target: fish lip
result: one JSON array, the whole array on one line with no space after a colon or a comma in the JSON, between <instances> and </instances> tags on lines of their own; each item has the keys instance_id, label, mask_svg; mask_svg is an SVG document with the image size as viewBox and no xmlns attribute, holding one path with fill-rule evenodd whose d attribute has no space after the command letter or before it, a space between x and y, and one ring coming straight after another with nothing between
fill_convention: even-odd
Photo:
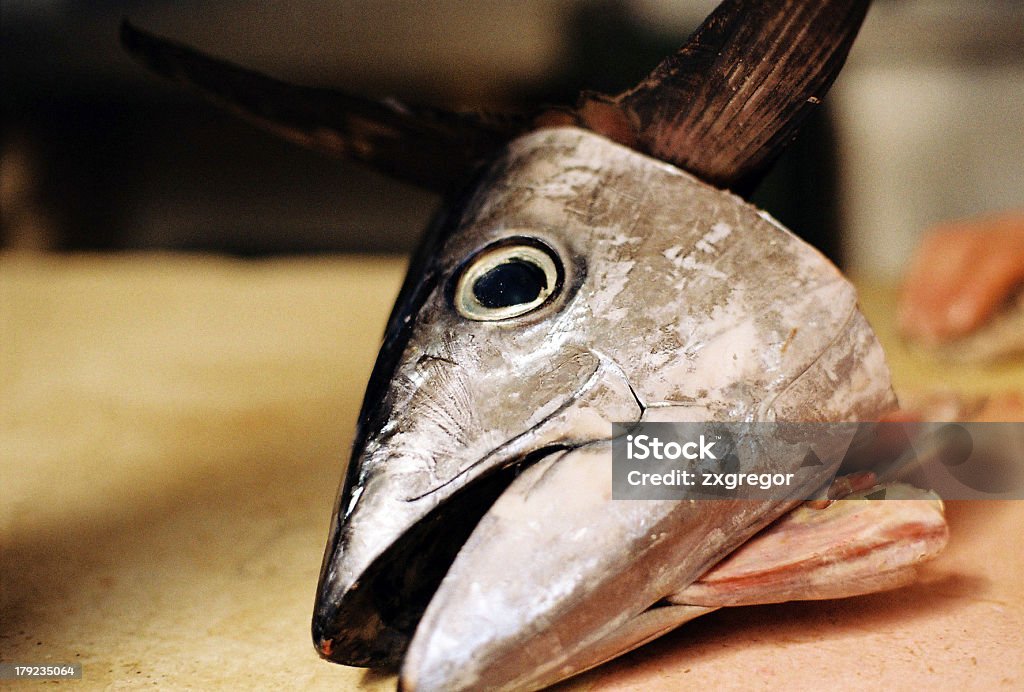
<instances>
[{"instance_id":1,"label":"fish lip","mask_svg":"<svg viewBox=\"0 0 1024 692\"><path fill-rule=\"evenodd\" d=\"M321 658L344 665L397 671L423 613L455 558L479 521L524 470L550 456L591 442L575 444L549 444L522 452L460 487L425 516L411 526L368 566L357 581L344 592L339 600L331 599L323 583L318 586L311 631L314 647ZM396 612L387 617L387 608L381 609L381 586L389 590L392 581L412 572L414 580L401 582ZM433 545L434 551L420 552L417 548L436 539L432 531L442 532L450 524L458 524L461 530L447 534L447 545ZM484 456L489 458L508 446L507 442ZM431 570L426 578L416 569L421 566ZM411 596L411 602L402 602L403 597ZM346 623L356 623L355 632ZM418 563L426 557L426 566ZM465 510L468 503L470 521Z\"/></svg>"}]
</instances>

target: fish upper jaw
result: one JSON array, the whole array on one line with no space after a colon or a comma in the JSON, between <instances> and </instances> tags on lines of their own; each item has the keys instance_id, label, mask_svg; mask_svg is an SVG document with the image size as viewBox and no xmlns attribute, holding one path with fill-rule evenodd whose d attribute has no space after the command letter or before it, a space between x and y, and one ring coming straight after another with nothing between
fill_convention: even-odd
<instances>
[{"instance_id":1,"label":"fish upper jaw","mask_svg":"<svg viewBox=\"0 0 1024 692\"><path fill-rule=\"evenodd\" d=\"M397 664L432 593L476 523L519 472L521 468L562 450L608 437L612 421L639 421L644 409L622 370L601 353L569 349L558 361L565 396L547 402L539 411L528 398L524 404L530 410L518 411L511 405L469 406L469 410L502 413L503 420L476 420L480 435L456 441L435 423L439 392L430 382L471 392L461 365L451 359L419 360L418 369L435 373L416 382L416 391L353 458L360 472L349 476L358 484L340 494L350 501L337 508L318 587L312 627L313 641L321 656L342 664L375 667ZM529 421L523 429L515 430L516 421ZM503 440L490 431L504 431ZM445 462L441 470L434 460Z\"/></svg>"}]
</instances>

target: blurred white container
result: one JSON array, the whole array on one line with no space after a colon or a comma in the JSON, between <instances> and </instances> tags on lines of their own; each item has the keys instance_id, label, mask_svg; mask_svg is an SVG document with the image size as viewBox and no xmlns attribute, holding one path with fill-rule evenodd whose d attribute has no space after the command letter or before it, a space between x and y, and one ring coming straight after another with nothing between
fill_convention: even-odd
<instances>
[{"instance_id":1,"label":"blurred white container","mask_svg":"<svg viewBox=\"0 0 1024 692\"><path fill-rule=\"evenodd\" d=\"M849 268L856 273L889 280L899 277L922 232L936 222L1010 208L1024 208L1024 3L1016 2L921 1L877 4L872 8L846 67L829 97L838 133L845 257Z\"/></svg>"}]
</instances>

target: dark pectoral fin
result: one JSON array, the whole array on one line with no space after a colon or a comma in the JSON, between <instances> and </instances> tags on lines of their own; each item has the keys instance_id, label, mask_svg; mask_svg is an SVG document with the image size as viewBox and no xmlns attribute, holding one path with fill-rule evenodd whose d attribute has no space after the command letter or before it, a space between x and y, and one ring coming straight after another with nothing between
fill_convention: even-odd
<instances>
[{"instance_id":1,"label":"dark pectoral fin","mask_svg":"<svg viewBox=\"0 0 1024 692\"><path fill-rule=\"evenodd\" d=\"M673 163L718 186L734 187L765 168L792 138L805 116L819 103L841 69L871 0L724 0L677 53L665 59L641 84L615 97L585 96L580 111L588 125L614 138L658 158Z\"/></svg>"},{"instance_id":2,"label":"dark pectoral fin","mask_svg":"<svg viewBox=\"0 0 1024 692\"><path fill-rule=\"evenodd\" d=\"M355 158L397 178L432 190L441 191L529 125L529 119L512 117L499 118L404 105L394 101L376 101L328 89L292 85L205 55L188 47L139 30L126 21L121 26L121 41L126 50L148 68L171 80L196 88L213 102L291 142L334 156Z\"/></svg>"}]
</instances>

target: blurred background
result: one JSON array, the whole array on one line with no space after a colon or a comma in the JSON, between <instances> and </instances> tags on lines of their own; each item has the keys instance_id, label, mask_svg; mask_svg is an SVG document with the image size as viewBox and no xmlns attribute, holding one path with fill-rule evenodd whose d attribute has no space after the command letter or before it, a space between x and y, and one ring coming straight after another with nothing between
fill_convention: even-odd
<instances>
[{"instance_id":1,"label":"blurred background","mask_svg":"<svg viewBox=\"0 0 1024 692\"><path fill-rule=\"evenodd\" d=\"M250 256L328 252L405 252L410 250L440 199L349 163L327 159L277 140L215 109L188 91L153 78L121 52L116 34L123 16L149 30L286 80L459 109L521 109L537 103L571 103L582 87L614 93L636 82L683 40L716 3L712 0L296 0L289 2L241 2L234 0L4 0L0 7L2 142L0 153L0 243L10 251L145 249L204 251ZM882 278L896 278L923 228L942 220L1024 205L1024 4L1018 0L876 0L845 69L821 110L755 193L755 200L848 269Z\"/></svg>"}]
</instances>

